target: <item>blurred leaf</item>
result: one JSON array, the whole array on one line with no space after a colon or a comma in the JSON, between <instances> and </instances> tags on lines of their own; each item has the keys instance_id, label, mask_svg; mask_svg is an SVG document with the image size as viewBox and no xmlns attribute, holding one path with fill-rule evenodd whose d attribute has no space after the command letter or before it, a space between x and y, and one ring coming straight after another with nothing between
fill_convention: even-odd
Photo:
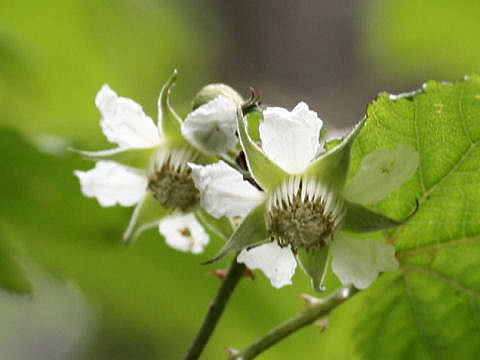
<instances>
[{"instance_id":1,"label":"blurred leaf","mask_svg":"<svg viewBox=\"0 0 480 360\"><path fill-rule=\"evenodd\" d=\"M31 293L31 284L26 278L24 270L17 262L13 256L13 249L5 244L2 232L0 227L0 288L7 291L22 294L27 294Z\"/></svg>"},{"instance_id":2,"label":"blurred leaf","mask_svg":"<svg viewBox=\"0 0 480 360\"><path fill-rule=\"evenodd\" d=\"M207 275L211 270L226 266L225 262L203 267L200 263L212 257L224 241L216 238L203 254L197 256L176 251L168 247L156 228L146 231L128 249L123 245L122 235L134 208L109 207L103 209L96 200L82 196L78 180L73 175L73 169L89 169L93 164L69 153L58 156L41 153L20 137L15 131L0 129L0 214L2 235L8 244L19 250L22 257L61 277L66 277L75 281L100 314L99 332L95 336L93 347L85 359L107 360L114 359L121 360L144 359L176 360L188 347L200 325L219 284L217 278ZM312 290L308 278L298 270L293 285L279 290L272 288L268 280L262 275L254 282L249 279L243 280L232 298L231 303L203 356L205 360L222 358L226 346L242 347L303 307L297 294ZM263 359L285 360L297 357L299 349L309 354L317 347L318 329L304 329L301 336L293 336L263 355ZM336 288L330 281L338 281L332 277L326 281L329 288ZM342 339L343 349L348 343L347 339Z\"/></svg>"},{"instance_id":3,"label":"blurred leaf","mask_svg":"<svg viewBox=\"0 0 480 360\"><path fill-rule=\"evenodd\" d=\"M480 36L480 2L476 0L462 0L456 1L442 0L432 1L398 0L387 1L379 0L370 0L364 10L362 27L364 48L368 53L368 57L376 73L381 73L383 77L389 77L395 79L411 80L419 77L424 78L447 78L454 79L462 76L466 73L480 71L480 48L477 41Z\"/></svg>"},{"instance_id":4,"label":"blurred leaf","mask_svg":"<svg viewBox=\"0 0 480 360\"><path fill-rule=\"evenodd\" d=\"M91 339L95 334L95 312L85 298L82 292L73 281L63 281L50 276L41 269L30 264L25 264L26 272L33 285L32 297L20 297L0 292L0 351L0 359L69 359L73 358L78 359L78 355L88 346Z\"/></svg>"},{"instance_id":5,"label":"blurred leaf","mask_svg":"<svg viewBox=\"0 0 480 360\"><path fill-rule=\"evenodd\" d=\"M157 116L156 102L162 85L175 67L179 69L179 85L173 100L173 104L187 107L194 92L208 76L208 58L215 53L211 50L212 45L203 28L197 26L190 18L190 9L184 4L172 1L127 0L109 1L86 0L56 1L47 6L34 0L0 1L0 96L0 114L5 114L1 121L30 135L40 132L52 133L75 139L84 147L106 142L98 126L100 115L94 104L95 94L104 83L109 83L120 95L131 98L145 106L145 112L153 118ZM202 11L208 12L208 7L202 6Z\"/></svg>"},{"instance_id":6,"label":"blurred leaf","mask_svg":"<svg viewBox=\"0 0 480 360\"><path fill-rule=\"evenodd\" d=\"M401 142L408 143L420 153L420 167L415 177L378 205L376 209L393 217L406 216L415 206L415 199L419 199L420 209L408 224L386 234L387 241L395 244L400 265L400 271L382 275L375 284L356 298L357 313L347 319L337 314L341 321L350 321L352 337L357 341L359 351L368 359L386 358L391 359L475 359L480 351L480 220L480 77L474 76L451 85L428 81L420 92L396 97L383 94L368 108L366 125L353 148L353 172L358 171L362 159L377 148L392 147Z\"/></svg>"}]
</instances>

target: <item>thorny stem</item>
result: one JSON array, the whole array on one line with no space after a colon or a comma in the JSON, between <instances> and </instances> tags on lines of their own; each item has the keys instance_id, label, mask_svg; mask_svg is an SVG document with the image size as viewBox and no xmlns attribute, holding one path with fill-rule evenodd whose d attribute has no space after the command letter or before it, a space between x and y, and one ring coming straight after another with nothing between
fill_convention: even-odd
<instances>
[{"instance_id":1,"label":"thorny stem","mask_svg":"<svg viewBox=\"0 0 480 360\"><path fill-rule=\"evenodd\" d=\"M340 288L319 302L309 306L305 310L275 327L262 337L241 351L230 357L230 360L245 360L252 359L276 343L305 326L330 313L334 308L353 295L358 291L352 285Z\"/></svg>"},{"instance_id":2,"label":"thorny stem","mask_svg":"<svg viewBox=\"0 0 480 360\"><path fill-rule=\"evenodd\" d=\"M188 351L183 360L195 360L199 358L215 328L221 316L228 301L240 279L241 279L246 269L244 265L237 263L235 255L225 277L224 278L215 298L210 306L207 314L202 325Z\"/></svg>"}]
</instances>

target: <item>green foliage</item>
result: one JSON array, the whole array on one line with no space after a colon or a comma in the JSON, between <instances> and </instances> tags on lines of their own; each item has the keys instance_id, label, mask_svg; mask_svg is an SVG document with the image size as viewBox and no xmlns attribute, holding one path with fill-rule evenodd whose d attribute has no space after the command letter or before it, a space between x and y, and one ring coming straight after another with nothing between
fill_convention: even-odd
<instances>
[{"instance_id":1,"label":"green foliage","mask_svg":"<svg viewBox=\"0 0 480 360\"><path fill-rule=\"evenodd\" d=\"M364 10L362 25L363 39L362 44L376 73L393 81L431 78L456 79L467 73L480 71L480 48L477 43L480 35L480 2L476 0L460 0L456 1L444 0L428 1L406 0L369 0Z\"/></svg>"},{"instance_id":2,"label":"green foliage","mask_svg":"<svg viewBox=\"0 0 480 360\"><path fill-rule=\"evenodd\" d=\"M182 13L183 5L172 1L105 1L89 0L55 1L47 6L33 0L0 2L0 111L2 124L12 126L30 135L35 135L39 132L53 133L81 142L81 147L98 145L104 139L98 128L99 113L94 104L95 93L107 82L115 91L142 104L146 113L156 120L157 108L156 102L162 85L175 67L179 69L181 82L175 92L174 100L185 99L181 104L186 108L194 90L201 86L199 71L206 77L209 73L207 63L212 45L201 28L197 27L190 21L188 13ZM191 54L195 54L194 65Z\"/></svg>"},{"instance_id":3,"label":"green foliage","mask_svg":"<svg viewBox=\"0 0 480 360\"><path fill-rule=\"evenodd\" d=\"M14 252L12 248L6 244L1 231L0 232L0 288L7 291L22 294L26 294L31 293L31 283L26 279L24 271L12 255Z\"/></svg>"},{"instance_id":4,"label":"green foliage","mask_svg":"<svg viewBox=\"0 0 480 360\"><path fill-rule=\"evenodd\" d=\"M205 254L197 256L176 251L167 246L156 228L146 231L129 247L124 246L122 236L134 208L102 208L95 199L85 198L81 193L78 181L72 173L73 169L89 169L93 164L69 153L57 157L39 152L12 130L0 129L0 233L9 253L28 265L32 263L40 268L77 284L98 315L98 330L92 333L93 348L82 358L102 360L160 359L164 360L177 359L193 339L219 285L218 279L207 275L210 270L225 268L226 262L204 267L201 262L211 258L225 242L218 237L212 237ZM293 286L278 290L272 289L269 281L259 272L255 281L248 279L242 281L203 356L205 360L223 358L225 346L242 347L287 317L302 309L302 301L298 299L298 294L312 290L308 278L298 270ZM313 327L269 351L262 359L288 360L295 357L299 348L314 351L319 331ZM0 322L0 333L10 330L8 324ZM0 275L11 280L14 273L9 271ZM0 319L9 310L0 305ZM219 224L222 232L228 233L227 224ZM332 279L327 279L327 286L333 289ZM35 283L31 296L36 297Z\"/></svg>"},{"instance_id":5,"label":"green foliage","mask_svg":"<svg viewBox=\"0 0 480 360\"><path fill-rule=\"evenodd\" d=\"M393 147L400 142L408 143L420 153L420 166L415 177L378 205L376 210L396 218L408 215L418 198L419 210L408 224L385 234L386 240L396 246L401 268L394 273L385 274L370 288L361 294L346 308L348 319L339 312L335 317L340 325L349 326L358 350L366 359L450 359L454 358L475 359L480 350L480 166L480 76L473 77L450 85L430 81L418 92L394 97L383 93L368 109L366 124L353 148L352 163L353 173L359 169L361 159L378 148Z\"/></svg>"}]
</instances>

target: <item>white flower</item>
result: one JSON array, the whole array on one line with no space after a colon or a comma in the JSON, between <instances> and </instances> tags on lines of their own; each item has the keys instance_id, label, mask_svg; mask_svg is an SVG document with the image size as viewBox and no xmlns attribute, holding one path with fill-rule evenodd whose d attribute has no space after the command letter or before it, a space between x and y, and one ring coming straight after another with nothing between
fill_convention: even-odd
<instances>
[{"instance_id":1,"label":"white flower","mask_svg":"<svg viewBox=\"0 0 480 360\"><path fill-rule=\"evenodd\" d=\"M168 99L176 74L174 74L162 89L159 100L159 116L158 127L143 111L141 106L132 100L117 95L108 85L104 85L97 95L95 102L102 115L100 123L104 133L110 142L117 144L119 148L97 152L79 152L98 161L93 169L86 171L73 171L80 181L82 191L85 196L96 198L102 206L113 206L118 204L124 206L136 206L128 228L124 236L128 240L139 235L141 231L159 224L160 233L166 238L167 244L179 250L199 253L208 242L208 236L192 214L198 201L198 192L193 183L187 161L203 161L206 156L183 138L180 131L181 121L169 105ZM179 225L182 230L183 235L176 230Z\"/></svg>"},{"instance_id":2,"label":"white flower","mask_svg":"<svg viewBox=\"0 0 480 360\"><path fill-rule=\"evenodd\" d=\"M237 262L244 263L249 269L261 269L270 280L272 285L277 288L292 284L291 278L292 278L295 272L297 264L295 258L292 254L290 247L281 248L277 243L272 242L249 249L243 249L237 257Z\"/></svg>"},{"instance_id":3,"label":"white flower","mask_svg":"<svg viewBox=\"0 0 480 360\"><path fill-rule=\"evenodd\" d=\"M236 130L236 104L225 96L221 95L202 105L186 116L181 128L183 136L194 145L205 153L211 155L225 154L236 147L238 140L235 134Z\"/></svg>"},{"instance_id":4,"label":"white flower","mask_svg":"<svg viewBox=\"0 0 480 360\"><path fill-rule=\"evenodd\" d=\"M316 157L320 147L319 138L322 121L302 101L290 112L282 108L267 108L263 113L264 119L260 126L261 150L250 140L242 114L238 113L238 130L251 175L262 191L244 179L241 174L223 162L205 166L191 165L194 182L200 192L200 204L214 216L244 217L243 221L213 262L231 252L241 251L236 260L253 269L259 268L270 278L272 285L278 288L290 284L297 262L307 274L311 276L314 287L320 290L333 250L333 270L343 283L354 284L357 288L364 289L376 278L379 272L395 270L398 266L393 247L384 243L372 240L349 239L338 234L341 229L356 232L372 231L400 225L401 223L371 211L358 204L352 203L343 194L349 162L351 144L361 128L360 124L333 149ZM390 191L402 184L412 175L411 171L397 171L403 174L408 173L408 178L395 179ZM398 167L403 167L402 158L404 154L400 151L396 158ZM354 181L362 184L368 180L368 174L362 172L363 179ZM389 194L384 192L383 198Z\"/></svg>"},{"instance_id":5,"label":"white flower","mask_svg":"<svg viewBox=\"0 0 480 360\"><path fill-rule=\"evenodd\" d=\"M167 244L176 249L182 251L189 251L193 253L201 253L203 249L209 242L209 236L195 218L195 216L191 213L186 215L176 214L169 217L160 222L159 227L160 233L162 233L165 237Z\"/></svg>"},{"instance_id":6,"label":"white flower","mask_svg":"<svg viewBox=\"0 0 480 360\"><path fill-rule=\"evenodd\" d=\"M160 134L152 119L144 113L142 107L131 99L119 97L106 83L98 93L95 100L96 105L102 114L102 118L100 124L106 137L110 142L118 144L120 148L146 148L158 146L160 143Z\"/></svg>"},{"instance_id":7,"label":"white flower","mask_svg":"<svg viewBox=\"0 0 480 360\"><path fill-rule=\"evenodd\" d=\"M74 174L79 178L83 194L88 197L95 197L103 207L113 206L118 204L122 206L132 206L137 204L144 197L148 185L148 181L147 177L136 173L123 166L111 161L98 161L93 170L85 171L75 170Z\"/></svg>"}]
</instances>

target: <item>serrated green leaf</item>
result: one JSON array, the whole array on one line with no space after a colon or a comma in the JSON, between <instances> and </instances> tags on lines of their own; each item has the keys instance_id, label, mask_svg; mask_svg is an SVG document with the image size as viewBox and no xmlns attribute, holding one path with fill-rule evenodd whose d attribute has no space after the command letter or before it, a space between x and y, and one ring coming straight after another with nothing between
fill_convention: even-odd
<instances>
[{"instance_id":1,"label":"serrated green leaf","mask_svg":"<svg viewBox=\"0 0 480 360\"><path fill-rule=\"evenodd\" d=\"M419 199L419 210L409 223L386 234L386 241L395 245L400 263L400 271L381 276L376 284L358 296L359 313L348 318L352 326L352 335L358 344L358 349L366 359L386 358L391 359L475 359L480 351L480 118L480 77L474 76L453 84L430 82L425 84L422 91L394 97L383 93L368 109L366 125L352 148L352 174L359 168L362 158L377 148L392 147L401 141L416 148L420 156L420 167L414 177L377 206L376 210L395 218L406 216L413 206L415 199Z\"/></svg>"}]
</instances>

